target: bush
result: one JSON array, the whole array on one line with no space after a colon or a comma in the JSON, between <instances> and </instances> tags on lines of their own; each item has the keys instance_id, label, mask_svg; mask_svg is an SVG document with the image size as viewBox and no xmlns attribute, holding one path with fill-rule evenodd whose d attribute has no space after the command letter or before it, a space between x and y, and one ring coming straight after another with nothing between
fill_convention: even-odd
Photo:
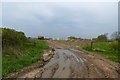
<instances>
[{"instance_id":1,"label":"bush","mask_svg":"<svg viewBox=\"0 0 120 80\"><path fill-rule=\"evenodd\" d=\"M20 45L24 43L27 39L24 33L22 32L15 31L14 29L4 28L2 28L2 43L4 48L4 46L13 45L11 46L16 45Z\"/></svg>"},{"instance_id":2,"label":"bush","mask_svg":"<svg viewBox=\"0 0 120 80\"><path fill-rule=\"evenodd\" d=\"M76 39L76 37L75 36L72 36L68 37L68 39Z\"/></svg>"},{"instance_id":3,"label":"bush","mask_svg":"<svg viewBox=\"0 0 120 80\"><path fill-rule=\"evenodd\" d=\"M100 35L94 40L99 41L107 41L108 40L107 35L108 34L102 34Z\"/></svg>"}]
</instances>

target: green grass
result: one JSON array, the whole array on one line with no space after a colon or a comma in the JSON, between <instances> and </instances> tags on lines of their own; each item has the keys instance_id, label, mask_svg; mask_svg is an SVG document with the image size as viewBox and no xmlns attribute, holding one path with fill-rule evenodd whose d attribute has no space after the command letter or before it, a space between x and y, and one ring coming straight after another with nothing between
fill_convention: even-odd
<instances>
[{"instance_id":1,"label":"green grass","mask_svg":"<svg viewBox=\"0 0 120 80\"><path fill-rule=\"evenodd\" d=\"M35 40L33 39L21 46L7 47L3 49L2 62L2 76L5 77L9 75L11 73L18 71L27 66L31 65L31 64L36 62L41 59L42 54L43 50L45 50L49 48L46 43L45 41L41 40ZM35 43L36 41L36 46L34 46L32 45L34 41Z\"/></svg>"},{"instance_id":2,"label":"green grass","mask_svg":"<svg viewBox=\"0 0 120 80\"><path fill-rule=\"evenodd\" d=\"M120 52L119 50L113 50L111 47L111 43L113 42L97 42L95 43L94 43L92 48L91 50L90 46L83 47L83 49L87 50L88 51L94 52L100 54L104 56L108 59L115 62L120 62L120 58L118 57Z\"/></svg>"}]
</instances>

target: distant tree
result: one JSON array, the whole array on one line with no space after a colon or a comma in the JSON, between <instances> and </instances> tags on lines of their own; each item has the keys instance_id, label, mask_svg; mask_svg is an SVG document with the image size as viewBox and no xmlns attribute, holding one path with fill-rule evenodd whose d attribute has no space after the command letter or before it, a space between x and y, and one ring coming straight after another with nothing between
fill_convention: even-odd
<instances>
[{"instance_id":1,"label":"distant tree","mask_svg":"<svg viewBox=\"0 0 120 80\"><path fill-rule=\"evenodd\" d=\"M113 32L111 36L111 39L116 40L120 40L120 32Z\"/></svg>"},{"instance_id":2,"label":"distant tree","mask_svg":"<svg viewBox=\"0 0 120 80\"><path fill-rule=\"evenodd\" d=\"M29 39L31 39L31 37L26 37Z\"/></svg>"},{"instance_id":3,"label":"distant tree","mask_svg":"<svg viewBox=\"0 0 120 80\"><path fill-rule=\"evenodd\" d=\"M72 36L68 37L68 39L76 39L76 37L75 36Z\"/></svg>"},{"instance_id":4,"label":"distant tree","mask_svg":"<svg viewBox=\"0 0 120 80\"><path fill-rule=\"evenodd\" d=\"M109 34L107 33L103 34L102 34L98 36L96 40L99 41L107 41L108 39L107 35Z\"/></svg>"},{"instance_id":5,"label":"distant tree","mask_svg":"<svg viewBox=\"0 0 120 80\"><path fill-rule=\"evenodd\" d=\"M91 39L95 41L97 39L98 38L93 38Z\"/></svg>"}]
</instances>

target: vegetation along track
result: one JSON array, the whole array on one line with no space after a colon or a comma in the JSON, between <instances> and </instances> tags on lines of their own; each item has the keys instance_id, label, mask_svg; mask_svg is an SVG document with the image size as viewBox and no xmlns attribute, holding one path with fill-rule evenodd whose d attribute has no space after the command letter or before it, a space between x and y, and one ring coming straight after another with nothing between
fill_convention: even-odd
<instances>
[{"instance_id":1,"label":"vegetation along track","mask_svg":"<svg viewBox=\"0 0 120 80\"><path fill-rule=\"evenodd\" d=\"M23 78L35 77L39 78L37 77L44 78L118 78L118 63L115 63L107 60L102 57L98 56L99 55L95 55L79 50L70 48L70 47L58 42L54 41L47 41L49 45L50 46L54 48L54 52L53 50L54 55L51 58L44 66L36 68L32 70L25 73L21 76L18 76L16 77Z\"/></svg>"}]
</instances>

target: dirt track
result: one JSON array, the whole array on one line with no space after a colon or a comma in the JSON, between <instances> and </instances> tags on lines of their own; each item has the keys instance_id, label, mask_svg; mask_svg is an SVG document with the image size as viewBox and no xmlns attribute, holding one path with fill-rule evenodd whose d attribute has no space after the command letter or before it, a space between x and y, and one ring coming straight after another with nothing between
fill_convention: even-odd
<instances>
[{"instance_id":1,"label":"dirt track","mask_svg":"<svg viewBox=\"0 0 120 80\"><path fill-rule=\"evenodd\" d=\"M19 75L15 77L24 78L33 78L37 77L44 78L118 78L118 64L105 59L102 57L98 55L95 55L91 53L88 53L84 51L71 48L69 45L65 45L56 41L47 41L49 45L50 46L55 49L53 57L47 62L44 66L35 68L36 69L31 69L30 71L23 73L19 73ZM23 75L20 75L21 74Z\"/></svg>"}]
</instances>

